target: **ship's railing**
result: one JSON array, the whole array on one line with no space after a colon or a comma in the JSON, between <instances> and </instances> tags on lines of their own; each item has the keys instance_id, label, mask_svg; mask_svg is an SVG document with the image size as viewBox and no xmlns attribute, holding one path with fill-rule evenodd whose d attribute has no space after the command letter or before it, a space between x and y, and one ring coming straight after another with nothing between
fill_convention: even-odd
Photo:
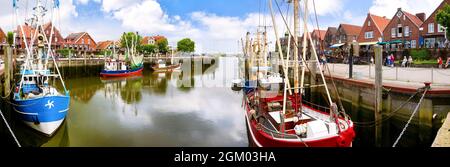
<instances>
[{"instance_id":1,"label":"ship's railing","mask_svg":"<svg viewBox=\"0 0 450 167\"><path fill-rule=\"evenodd\" d=\"M284 133L277 131L271 129L267 127L263 124L262 123L258 123L258 127L256 128L261 128L264 132L271 135L273 139L274 138L293 139L297 139L301 140L302 139L298 136L293 134ZM265 121L268 121L266 118Z\"/></svg>"}]
</instances>

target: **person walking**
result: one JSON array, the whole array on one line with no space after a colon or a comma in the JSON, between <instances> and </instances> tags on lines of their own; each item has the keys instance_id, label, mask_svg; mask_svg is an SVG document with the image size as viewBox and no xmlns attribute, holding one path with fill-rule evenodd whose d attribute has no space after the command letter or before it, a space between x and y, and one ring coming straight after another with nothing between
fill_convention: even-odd
<instances>
[{"instance_id":1,"label":"person walking","mask_svg":"<svg viewBox=\"0 0 450 167\"><path fill-rule=\"evenodd\" d=\"M391 54L390 60L391 64L391 67L394 67L395 63L395 59L393 54Z\"/></svg>"},{"instance_id":2,"label":"person walking","mask_svg":"<svg viewBox=\"0 0 450 167\"><path fill-rule=\"evenodd\" d=\"M443 61L441 57L438 57L437 61L438 63L439 69L442 69Z\"/></svg>"},{"instance_id":3,"label":"person walking","mask_svg":"<svg viewBox=\"0 0 450 167\"><path fill-rule=\"evenodd\" d=\"M448 57L446 63L445 68L449 68L447 67L450 66L450 57Z\"/></svg>"}]
</instances>

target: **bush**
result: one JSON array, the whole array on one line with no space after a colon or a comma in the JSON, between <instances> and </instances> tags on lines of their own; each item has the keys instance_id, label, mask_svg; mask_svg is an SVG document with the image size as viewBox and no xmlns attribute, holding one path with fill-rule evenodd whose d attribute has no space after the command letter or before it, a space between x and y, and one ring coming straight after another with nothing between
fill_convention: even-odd
<instances>
[{"instance_id":1,"label":"bush","mask_svg":"<svg viewBox=\"0 0 450 167\"><path fill-rule=\"evenodd\" d=\"M430 59L430 51L426 49L411 49L409 55L411 55L414 60L426 60Z\"/></svg>"}]
</instances>

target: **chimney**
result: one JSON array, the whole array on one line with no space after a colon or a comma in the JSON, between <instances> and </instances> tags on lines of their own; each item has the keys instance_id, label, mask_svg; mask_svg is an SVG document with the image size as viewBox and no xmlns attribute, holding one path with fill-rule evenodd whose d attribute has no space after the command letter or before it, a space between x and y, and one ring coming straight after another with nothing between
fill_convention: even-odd
<instances>
[{"instance_id":1,"label":"chimney","mask_svg":"<svg viewBox=\"0 0 450 167\"><path fill-rule=\"evenodd\" d=\"M424 13L417 13L416 15L423 23L425 20L426 14Z\"/></svg>"}]
</instances>

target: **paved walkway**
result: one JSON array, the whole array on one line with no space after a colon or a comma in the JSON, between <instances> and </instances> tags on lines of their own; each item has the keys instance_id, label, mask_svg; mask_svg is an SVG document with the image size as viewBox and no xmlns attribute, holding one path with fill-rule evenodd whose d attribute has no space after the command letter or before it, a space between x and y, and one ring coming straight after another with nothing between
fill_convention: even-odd
<instances>
[{"instance_id":1,"label":"paved walkway","mask_svg":"<svg viewBox=\"0 0 450 167\"><path fill-rule=\"evenodd\" d=\"M450 113L448 113L446 120L438 132L438 133L432 145L432 147L450 147Z\"/></svg>"},{"instance_id":2,"label":"paved walkway","mask_svg":"<svg viewBox=\"0 0 450 167\"><path fill-rule=\"evenodd\" d=\"M399 86L416 88L423 87L425 82L432 82L432 89L443 89L450 90L450 69L442 69L420 68L389 67L383 67L383 84L390 84ZM353 65L353 79L356 80L374 82L375 76L375 65ZM348 64L335 64L329 63L328 67L333 76L333 77L348 78L349 69ZM329 72L325 71L325 75Z\"/></svg>"}]
</instances>

